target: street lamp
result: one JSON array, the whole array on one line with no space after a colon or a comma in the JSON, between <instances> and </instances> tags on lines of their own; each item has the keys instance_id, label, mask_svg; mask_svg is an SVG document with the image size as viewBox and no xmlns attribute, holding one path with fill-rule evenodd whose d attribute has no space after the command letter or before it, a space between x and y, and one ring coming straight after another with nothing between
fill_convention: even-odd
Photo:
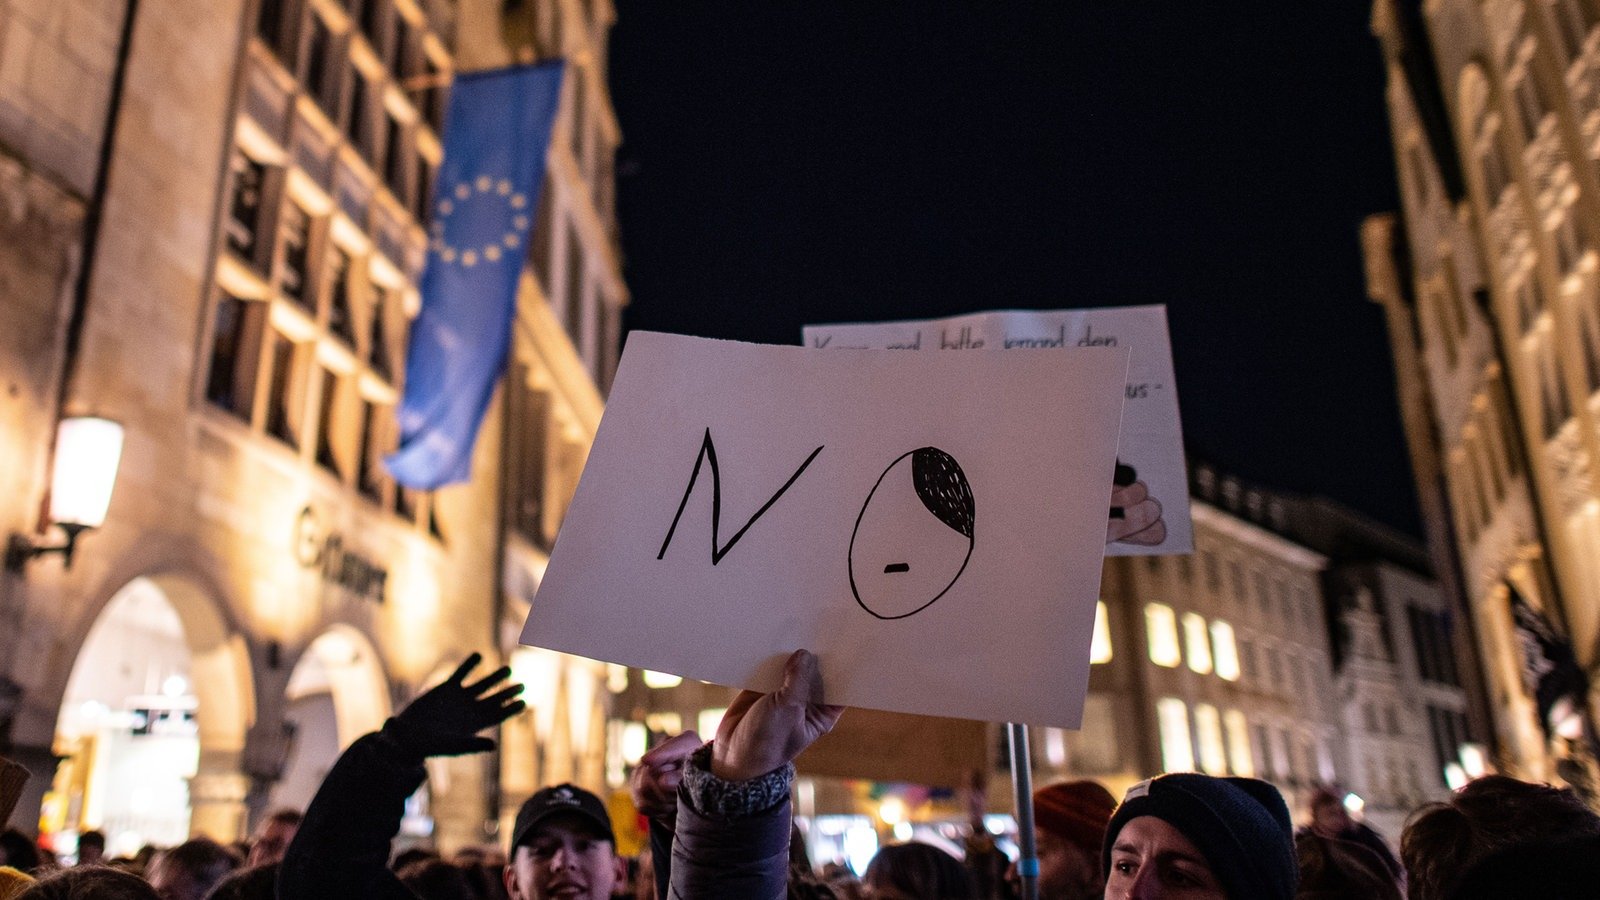
<instances>
[{"instance_id":1,"label":"street lamp","mask_svg":"<svg viewBox=\"0 0 1600 900\"><path fill-rule=\"evenodd\" d=\"M123 444L123 426L99 417L69 417L61 420L57 433L50 498L49 520L66 535L61 544L39 544L22 534L12 534L6 550L4 565L8 572L21 573L29 560L45 554L60 553L65 567L69 569L78 536L84 531L101 526L104 522L115 482Z\"/></svg>"}]
</instances>

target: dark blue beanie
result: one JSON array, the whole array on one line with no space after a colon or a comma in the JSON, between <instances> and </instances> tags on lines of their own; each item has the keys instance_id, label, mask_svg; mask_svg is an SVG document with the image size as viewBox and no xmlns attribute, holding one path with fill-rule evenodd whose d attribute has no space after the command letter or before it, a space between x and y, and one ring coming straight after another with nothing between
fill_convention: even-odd
<instances>
[{"instance_id":1,"label":"dark blue beanie","mask_svg":"<svg viewBox=\"0 0 1600 900\"><path fill-rule=\"evenodd\" d=\"M1199 849L1231 900L1293 900L1298 880L1298 865L1293 844L1293 829L1288 809L1279 791L1264 780L1236 777L1222 778L1192 773L1176 773L1147 780L1130 788L1108 825L1102 853L1103 870L1109 874L1112 847L1121 828L1134 818L1149 816L1163 820L1178 830Z\"/></svg>"}]
</instances>

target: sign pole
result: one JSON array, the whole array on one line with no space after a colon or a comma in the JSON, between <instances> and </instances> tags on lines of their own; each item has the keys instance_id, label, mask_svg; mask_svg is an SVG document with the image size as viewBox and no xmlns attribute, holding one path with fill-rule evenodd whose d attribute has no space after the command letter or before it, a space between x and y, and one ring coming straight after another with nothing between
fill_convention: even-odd
<instances>
[{"instance_id":1,"label":"sign pole","mask_svg":"<svg viewBox=\"0 0 1600 900\"><path fill-rule=\"evenodd\" d=\"M1039 900L1039 863L1035 841L1034 814L1032 796L1031 759L1028 726L1022 723L1009 723L1007 727L1009 739L1011 770L1013 781L1020 853L1016 868L1021 881L1023 900Z\"/></svg>"}]
</instances>

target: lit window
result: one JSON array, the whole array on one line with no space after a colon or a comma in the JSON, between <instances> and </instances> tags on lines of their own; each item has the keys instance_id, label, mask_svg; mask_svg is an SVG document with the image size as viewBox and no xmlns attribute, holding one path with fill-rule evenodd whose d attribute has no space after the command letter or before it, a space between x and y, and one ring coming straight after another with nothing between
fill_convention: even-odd
<instances>
[{"instance_id":1,"label":"lit window","mask_svg":"<svg viewBox=\"0 0 1600 900\"><path fill-rule=\"evenodd\" d=\"M697 722L698 731L703 740L709 740L715 736L718 728L727 710L726 708L710 708L699 711Z\"/></svg>"},{"instance_id":2,"label":"lit window","mask_svg":"<svg viewBox=\"0 0 1600 900\"><path fill-rule=\"evenodd\" d=\"M643 675L643 683L648 687L654 689L664 689L676 687L682 682L682 677L650 670L644 670Z\"/></svg>"},{"instance_id":3,"label":"lit window","mask_svg":"<svg viewBox=\"0 0 1600 900\"><path fill-rule=\"evenodd\" d=\"M1208 774L1221 776L1227 774L1227 761L1224 748L1221 718L1217 709L1209 704L1198 704L1195 710L1195 723L1199 747L1201 769Z\"/></svg>"},{"instance_id":4,"label":"lit window","mask_svg":"<svg viewBox=\"0 0 1600 900\"><path fill-rule=\"evenodd\" d=\"M1193 751L1186 704L1180 699L1170 697L1158 699L1157 706L1164 772L1192 771L1194 767Z\"/></svg>"},{"instance_id":5,"label":"lit window","mask_svg":"<svg viewBox=\"0 0 1600 900\"><path fill-rule=\"evenodd\" d=\"M1249 777L1255 777L1249 732L1245 715L1240 710L1228 710L1223 717L1226 731L1231 770L1234 775Z\"/></svg>"},{"instance_id":6,"label":"lit window","mask_svg":"<svg viewBox=\"0 0 1600 900\"><path fill-rule=\"evenodd\" d=\"M1212 670L1212 660L1205 618L1195 613L1186 613L1183 617L1184 635L1189 668L1200 674L1209 674Z\"/></svg>"},{"instance_id":7,"label":"lit window","mask_svg":"<svg viewBox=\"0 0 1600 900\"><path fill-rule=\"evenodd\" d=\"M622 755L625 762L629 765L636 765L648 748L648 732L646 726L639 722L629 722L624 726L622 734Z\"/></svg>"},{"instance_id":8,"label":"lit window","mask_svg":"<svg viewBox=\"0 0 1600 900\"><path fill-rule=\"evenodd\" d=\"M1104 601L1098 601L1093 629L1090 660L1092 664L1102 664L1107 663L1113 658L1113 651L1109 629L1107 606Z\"/></svg>"},{"instance_id":9,"label":"lit window","mask_svg":"<svg viewBox=\"0 0 1600 900\"><path fill-rule=\"evenodd\" d=\"M669 735L675 735L682 731L682 716L676 712L666 711L648 713L645 720L646 728L651 732Z\"/></svg>"},{"instance_id":10,"label":"lit window","mask_svg":"<svg viewBox=\"0 0 1600 900\"><path fill-rule=\"evenodd\" d=\"M1170 606L1152 603L1146 606L1146 617L1150 659L1154 664L1166 667L1177 667L1181 662L1175 614Z\"/></svg>"},{"instance_id":11,"label":"lit window","mask_svg":"<svg viewBox=\"0 0 1600 900\"><path fill-rule=\"evenodd\" d=\"M1240 678L1240 666L1233 628L1228 622L1218 620L1211 623L1210 628L1216 674L1225 680L1236 681Z\"/></svg>"}]
</instances>

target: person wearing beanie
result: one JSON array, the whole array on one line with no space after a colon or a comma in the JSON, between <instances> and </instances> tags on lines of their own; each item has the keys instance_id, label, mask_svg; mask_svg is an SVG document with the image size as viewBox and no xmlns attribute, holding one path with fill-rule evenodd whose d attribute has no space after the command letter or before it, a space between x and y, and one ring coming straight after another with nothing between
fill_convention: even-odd
<instances>
[{"instance_id":1,"label":"person wearing beanie","mask_svg":"<svg viewBox=\"0 0 1600 900\"><path fill-rule=\"evenodd\" d=\"M1292 824L1284 799L1271 784L1257 779L1236 777L1222 778L1192 773L1176 773L1147 780L1130 788L1108 825L1101 858L1107 876L1105 900L1151 900L1157 898L1192 900L1293 900L1299 879Z\"/></svg>"},{"instance_id":2,"label":"person wearing beanie","mask_svg":"<svg viewBox=\"0 0 1600 900\"><path fill-rule=\"evenodd\" d=\"M1081 780L1048 785L1034 792L1035 839L1039 865L1039 900L1095 900L1102 896L1106 879L1099 860L1107 825L1116 806L1115 799L1106 788L1093 781ZM1008 879L1014 884L1021 884L1014 862L1008 872Z\"/></svg>"}]
</instances>

